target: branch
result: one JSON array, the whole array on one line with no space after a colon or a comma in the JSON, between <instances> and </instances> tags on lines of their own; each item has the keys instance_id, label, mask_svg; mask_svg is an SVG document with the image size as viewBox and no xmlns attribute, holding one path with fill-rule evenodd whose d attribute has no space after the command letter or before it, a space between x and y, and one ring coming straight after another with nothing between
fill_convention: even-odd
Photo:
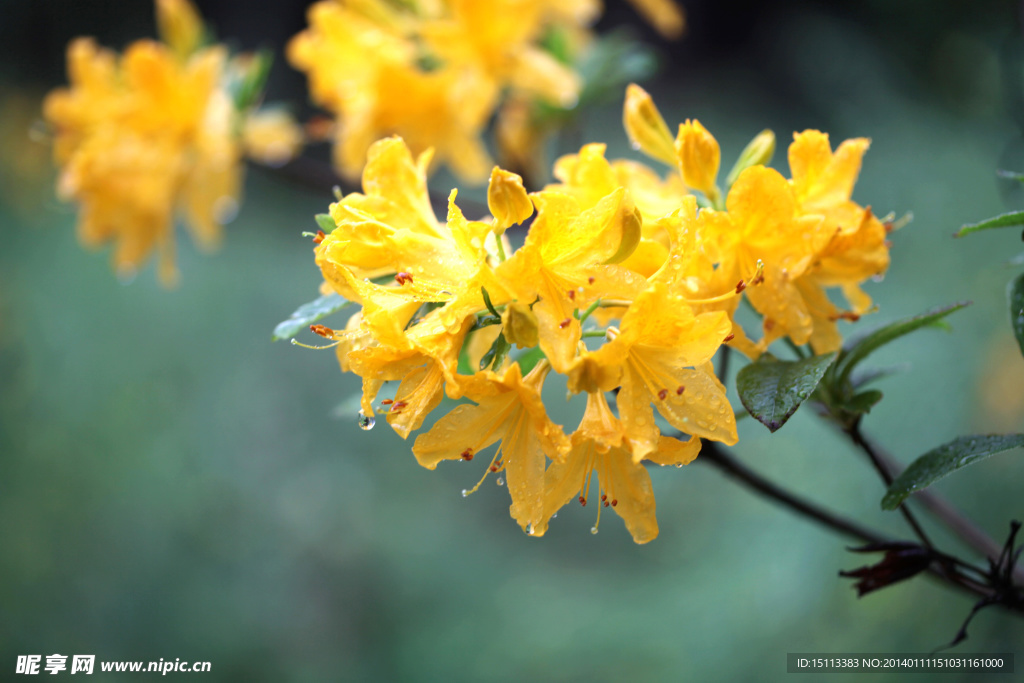
<instances>
[{"instance_id":1,"label":"branch","mask_svg":"<svg viewBox=\"0 0 1024 683\"><path fill-rule=\"evenodd\" d=\"M969 547L994 562L998 561L1003 550L1002 545L998 543L939 494L930 489L925 489L914 494L913 499L918 501ZM850 435L856 445L862 448L879 470L888 485L903 470L894 457L861 432L858 424ZM1012 575L1017 583L1024 584L1024 567L1017 567Z\"/></svg>"}]
</instances>

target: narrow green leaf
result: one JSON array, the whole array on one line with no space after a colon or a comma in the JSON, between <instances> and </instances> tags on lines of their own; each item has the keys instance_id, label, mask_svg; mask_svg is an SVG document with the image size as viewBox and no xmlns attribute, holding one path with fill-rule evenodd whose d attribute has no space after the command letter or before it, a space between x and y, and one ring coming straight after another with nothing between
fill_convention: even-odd
<instances>
[{"instance_id":1,"label":"narrow green leaf","mask_svg":"<svg viewBox=\"0 0 1024 683\"><path fill-rule=\"evenodd\" d=\"M848 412L856 414L865 413L869 413L872 407L878 403L883 397L882 391L877 390L867 390L854 396L846 403L844 407Z\"/></svg>"},{"instance_id":2,"label":"narrow green leaf","mask_svg":"<svg viewBox=\"0 0 1024 683\"><path fill-rule=\"evenodd\" d=\"M930 451L918 458L904 471L894 481L883 498L881 504L883 509L894 510L910 495L927 487L956 470L1000 452L1024 446L1024 434L1011 434L1009 435L983 435L963 436Z\"/></svg>"},{"instance_id":3,"label":"narrow green leaf","mask_svg":"<svg viewBox=\"0 0 1024 683\"><path fill-rule=\"evenodd\" d=\"M961 227L953 236L958 238L979 231L997 228L1017 226L1024 225L1024 211L1019 211L1002 214L982 221L974 224L968 224Z\"/></svg>"},{"instance_id":4,"label":"narrow green leaf","mask_svg":"<svg viewBox=\"0 0 1024 683\"><path fill-rule=\"evenodd\" d=\"M873 352L882 346L892 341L923 327L941 324L942 318L967 306L971 302L961 302L947 306L938 308L922 314L886 325L857 339L850 348L845 349L841 359L837 365L839 386L844 386L852 370L862 361Z\"/></svg>"},{"instance_id":5,"label":"narrow green leaf","mask_svg":"<svg viewBox=\"0 0 1024 683\"><path fill-rule=\"evenodd\" d=\"M784 361L762 360L748 365L739 371L735 382L741 401L749 413L773 432L777 431L795 412L804 400L810 396L829 367L838 355L834 352L797 361Z\"/></svg>"},{"instance_id":6,"label":"narrow green leaf","mask_svg":"<svg viewBox=\"0 0 1024 683\"><path fill-rule=\"evenodd\" d=\"M488 292L485 287L481 287L481 291L484 302L487 309L491 314L499 319L501 318L501 314L497 311L492 303Z\"/></svg>"},{"instance_id":7,"label":"narrow green leaf","mask_svg":"<svg viewBox=\"0 0 1024 683\"><path fill-rule=\"evenodd\" d=\"M853 389L857 389L884 378L907 371L910 367L910 363L901 363L901 364L877 368L871 368L860 370L851 374L850 379L850 384Z\"/></svg>"},{"instance_id":8,"label":"narrow green leaf","mask_svg":"<svg viewBox=\"0 0 1024 683\"><path fill-rule=\"evenodd\" d=\"M315 219L320 229L329 234L337 227L332 217L328 214L316 214Z\"/></svg>"},{"instance_id":9,"label":"narrow green leaf","mask_svg":"<svg viewBox=\"0 0 1024 683\"><path fill-rule=\"evenodd\" d=\"M335 293L323 296L311 302L304 304L294 311L289 318L276 326L273 334L272 341L292 339L305 327L349 306L352 302Z\"/></svg>"},{"instance_id":10,"label":"narrow green leaf","mask_svg":"<svg viewBox=\"0 0 1024 683\"><path fill-rule=\"evenodd\" d=\"M1024 272L1009 283L1008 292L1011 326L1015 337L1023 355L1024 353Z\"/></svg>"}]
</instances>

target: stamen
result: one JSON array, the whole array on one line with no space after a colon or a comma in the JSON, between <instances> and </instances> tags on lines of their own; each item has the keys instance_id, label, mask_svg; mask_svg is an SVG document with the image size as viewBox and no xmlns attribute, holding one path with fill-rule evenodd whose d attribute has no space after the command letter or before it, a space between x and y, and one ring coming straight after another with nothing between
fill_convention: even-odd
<instances>
[{"instance_id":1,"label":"stamen","mask_svg":"<svg viewBox=\"0 0 1024 683\"><path fill-rule=\"evenodd\" d=\"M470 461L474 458L473 448L466 448L461 454L461 458L466 461Z\"/></svg>"},{"instance_id":2,"label":"stamen","mask_svg":"<svg viewBox=\"0 0 1024 683\"><path fill-rule=\"evenodd\" d=\"M685 386L683 385L679 385L676 390L676 394L677 396L681 396L685 391Z\"/></svg>"},{"instance_id":3,"label":"stamen","mask_svg":"<svg viewBox=\"0 0 1024 683\"><path fill-rule=\"evenodd\" d=\"M735 338L735 334L730 334L724 338L723 343L727 343L731 341Z\"/></svg>"},{"instance_id":4,"label":"stamen","mask_svg":"<svg viewBox=\"0 0 1024 683\"><path fill-rule=\"evenodd\" d=\"M665 400L668 395L668 390L663 388L658 392L658 396L660 400Z\"/></svg>"},{"instance_id":5,"label":"stamen","mask_svg":"<svg viewBox=\"0 0 1024 683\"><path fill-rule=\"evenodd\" d=\"M394 402L391 406L389 413L399 414L401 410L407 407L408 403L404 401L399 400Z\"/></svg>"},{"instance_id":6,"label":"stamen","mask_svg":"<svg viewBox=\"0 0 1024 683\"><path fill-rule=\"evenodd\" d=\"M390 405L394 403L395 402L391 399L384 399L381 401L381 405Z\"/></svg>"},{"instance_id":7,"label":"stamen","mask_svg":"<svg viewBox=\"0 0 1024 683\"><path fill-rule=\"evenodd\" d=\"M589 278L588 276L588 284L594 284L595 280L595 278L594 276L590 276Z\"/></svg>"},{"instance_id":8,"label":"stamen","mask_svg":"<svg viewBox=\"0 0 1024 683\"><path fill-rule=\"evenodd\" d=\"M339 340L327 345L319 346L308 345L300 342L295 339L291 339L291 344L305 348L316 350L330 349L340 344L342 340Z\"/></svg>"},{"instance_id":9,"label":"stamen","mask_svg":"<svg viewBox=\"0 0 1024 683\"><path fill-rule=\"evenodd\" d=\"M586 506L587 501L585 497L581 495L578 499L581 505L582 506Z\"/></svg>"},{"instance_id":10,"label":"stamen","mask_svg":"<svg viewBox=\"0 0 1024 683\"><path fill-rule=\"evenodd\" d=\"M833 321L842 320L846 320L852 322L856 322L860 320L860 315L851 311L842 311L829 317Z\"/></svg>"},{"instance_id":11,"label":"stamen","mask_svg":"<svg viewBox=\"0 0 1024 683\"><path fill-rule=\"evenodd\" d=\"M560 323L559 324L559 328L561 329L565 329L571 324L572 320L571 318L567 318Z\"/></svg>"},{"instance_id":12,"label":"stamen","mask_svg":"<svg viewBox=\"0 0 1024 683\"><path fill-rule=\"evenodd\" d=\"M741 279L737 284L735 288L735 294L739 294L746 289L747 286L744 280Z\"/></svg>"},{"instance_id":13,"label":"stamen","mask_svg":"<svg viewBox=\"0 0 1024 683\"><path fill-rule=\"evenodd\" d=\"M316 234L314 235L313 239L313 243L318 245L322 243L326 236L323 230L318 230Z\"/></svg>"},{"instance_id":14,"label":"stamen","mask_svg":"<svg viewBox=\"0 0 1024 683\"><path fill-rule=\"evenodd\" d=\"M576 292L574 289L570 289L566 291L570 299L574 301L576 296Z\"/></svg>"},{"instance_id":15,"label":"stamen","mask_svg":"<svg viewBox=\"0 0 1024 683\"><path fill-rule=\"evenodd\" d=\"M617 499L613 499L611 502L611 506L614 507L616 507L618 502Z\"/></svg>"},{"instance_id":16,"label":"stamen","mask_svg":"<svg viewBox=\"0 0 1024 683\"><path fill-rule=\"evenodd\" d=\"M309 328L311 332L325 338L329 338L329 339L334 337L335 331L332 329L323 325L317 324L311 324Z\"/></svg>"},{"instance_id":17,"label":"stamen","mask_svg":"<svg viewBox=\"0 0 1024 683\"><path fill-rule=\"evenodd\" d=\"M394 277L395 281L400 285L409 284L413 284L413 277L410 273L402 271L404 272L398 272Z\"/></svg>"}]
</instances>

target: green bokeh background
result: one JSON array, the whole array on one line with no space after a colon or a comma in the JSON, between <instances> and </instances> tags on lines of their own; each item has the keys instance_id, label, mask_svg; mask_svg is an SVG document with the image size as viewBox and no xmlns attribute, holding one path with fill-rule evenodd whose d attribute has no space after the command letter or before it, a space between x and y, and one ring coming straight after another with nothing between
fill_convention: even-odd
<instances>
[{"instance_id":1,"label":"green bokeh background","mask_svg":"<svg viewBox=\"0 0 1024 683\"><path fill-rule=\"evenodd\" d=\"M331 199L258 169L249 173L245 201L219 253L208 257L179 240L180 288L160 290L151 265L127 286L113 277L104 254L83 252L74 236L74 210L53 200L48 174L35 186L6 177L0 219L0 678L9 678L17 654L94 654L100 659L212 661L211 680L783 680L788 652L928 652L952 638L970 609L970 600L921 578L859 600L838 571L863 564L841 539L737 487L705 464L652 471L662 535L648 546L635 546L614 514L591 536L594 510L569 506L542 540L527 538L508 517L508 494L490 481L468 500L460 496L481 474L479 462L421 469L402 440L383 424L368 433L357 429L353 401L359 378L341 375L333 355L270 342L270 330L299 304L315 297L319 280L308 241L299 236ZM1004 264L1021 246L1013 230L951 240L959 225L1021 206L1020 197L993 177L996 166L1024 170L1021 46L1014 3L853 3L841 10L816 2L767 3L745 19L697 1L690 4L690 35L682 46L660 45L666 69L649 87L670 123L696 116L720 139L726 169L749 138L767 126L780 136L775 166L784 171L789 132L809 127L873 139L854 198L881 213L913 211L915 222L893 236L893 265L884 282L867 285L880 310L860 326L874 325L960 299L976 303L951 319L954 332L923 331L876 354L877 364L911 362L909 371L880 385L886 397L864 424L904 462L961 433L1024 429L1023 413L993 416L979 378L995 356L1006 372L1022 375L1024 359L1010 352ZM899 516L879 510L882 486L860 455L805 408L777 435L744 419L736 452L751 466L823 503L895 535L907 536ZM114 3L50 3L4 3L12 36L24 25L50 37L30 48L10 42L3 63L4 92L38 92L62 83L60 50L79 22L107 45L153 31L146 2L105 25ZM1024 459L1019 451L996 456L936 486L995 537L1004 539L1009 518L1024 518ZM990 610L977 617L960 652L1024 652L1024 621ZM630 156L616 102L586 113L579 133L558 151L591 139L608 142L610 157ZM554 416L571 430L580 412L555 386L548 397ZM240 9L229 3L199 3L228 36ZM271 84L282 93L302 92L281 62ZM33 148L8 143L1 166ZM961 549L936 526L926 526L948 549ZM39 5L61 20L39 29ZM613 5L611 23L633 20L628 10ZM453 180L438 174L433 187L445 194Z\"/></svg>"}]
</instances>

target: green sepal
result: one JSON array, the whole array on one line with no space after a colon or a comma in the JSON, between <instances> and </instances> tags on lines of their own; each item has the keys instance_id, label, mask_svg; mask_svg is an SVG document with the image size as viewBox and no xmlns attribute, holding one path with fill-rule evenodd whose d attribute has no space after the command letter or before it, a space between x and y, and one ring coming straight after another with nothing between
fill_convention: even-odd
<instances>
[{"instance_id":1,"label":"green sepal","mask_svg":"<svg viewBox=\"0 0 1024 683\"><path fill-rule=\"evenodd\" d=\"M882 509L896 510L908 496L927 487L958 469L974 463L1000 452L1024 446L1024 434L1012 434L1010 435L983 435L963 436L930 451L918 458L893 481L881 502Z\"/></svg>"},{"instance_id":2,"label":"green sepal","mask_svg":"<svg viewBox=\"0 0 1024 683\"><path fill-rule=\"evenodd\" d=\"M773 432L781 428L790 418L804 401L809 398L838 354L834 352L796 361L779 361L767 355L741 369L736 378L736 385L741 401L749 413Z\"/></svg>"},{"instance_id":3,"label":"green sepal","mask_svg":"<svg viewBox=\"0 0 1024 683\"><path fill-rule=\"evenodd\" d=\"M310 302L304 304L294 311L288 319L280 323L275 327L272 338L273 341L290 339L295 337L301 330L326 317L349 306L353 302L335 293L330 293Z\"/></svg>"}]
</instances>

